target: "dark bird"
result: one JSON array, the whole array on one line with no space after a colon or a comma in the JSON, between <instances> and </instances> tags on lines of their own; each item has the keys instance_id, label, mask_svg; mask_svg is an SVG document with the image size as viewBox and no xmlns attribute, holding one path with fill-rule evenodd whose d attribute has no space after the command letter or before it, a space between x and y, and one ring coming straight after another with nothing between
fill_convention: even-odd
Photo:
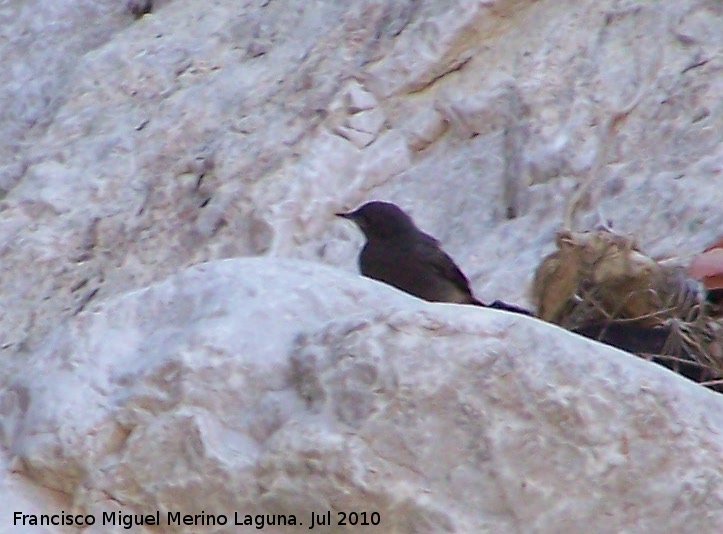
<instances>
[{"instance_id":1,"label":"dark bird","mask_svg":"<svg viewBox=\"0 0 723 534\"><path fill-rule=\"evenodd\" d=\"M359 265L362 275L388 284L417 297L429 301L487 306L473 296L467 278L451 258L440 248L439 241L418 229L412 219L395 204L381 201L373 201L365 204L352 212L335 214L355 222L363 232L367 240L359 256ZM529 311L496 300L489 307L530 315Z\"/></svg>"}]
</instances>

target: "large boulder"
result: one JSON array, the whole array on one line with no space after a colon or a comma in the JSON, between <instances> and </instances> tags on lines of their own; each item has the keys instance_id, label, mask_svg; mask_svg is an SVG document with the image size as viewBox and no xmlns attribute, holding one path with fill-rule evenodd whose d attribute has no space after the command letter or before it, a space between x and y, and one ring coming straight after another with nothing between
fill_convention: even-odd
<instances>
[{"instance_id":1,"label":"large boulder","mask_svg":"<svg viewBox=\"0 0 723 534\"><path fill-rule=\"evenodd\" d=\"M0 502L28 514L70 511L185 509L190 501L211 513L249 505L251 510L379 511L388 530L527 531L598 530L720 531L718 397L661 369L533 320L475 308L426 304L355 276L360 232L332 215L372 197L395 201L441 242L470 278L478 298L528 305L529 282L539 261L553 249L567 199L580 183L590 184L580 201L576 231L603 222L637 238L641 250L656 258L697 253L719 236L723 223L723 122L721 62L723 14L719 0L639 3L600 1L338 0L158 0L144 17L134 0L29 0L2 4L0 54L5 73L0 84ZM0 532L72 532L75 528L18 526L3 512ZM453 442L460 464L439 452ZM267 261L222 262L243 256L267 256Z\"/></svg>"},{"instance_id":2,"label":"large boulder","mask_svg":"<svg viewBox=\"0 0 723 534\"><path fill-rule=\"evenodd\" d=\"M70 498L73 514L92 515L97 522L88 532L107 532L103 514L157 514L161 521L202 513L195 526L166 524L167 532L198 532L198 525L228 519L208 532L239 532L235 522L249 515L293 516L308 529L313 513L339 521L339 512L377 514L383 532L608 532L612 531L715 532L723 528L723 398L658 366L527 317L471 306L426 303L376 282L305 262L256 259L219 261L193 267L152 286L97 305L57 328L2 394L4 435L18 476ZM357 527L322 528L317 531L355 531ZM59 500L44 513L57 513L64 504ZM266 525L268 533L289 530Z\"/></svg>"}]
</instances>

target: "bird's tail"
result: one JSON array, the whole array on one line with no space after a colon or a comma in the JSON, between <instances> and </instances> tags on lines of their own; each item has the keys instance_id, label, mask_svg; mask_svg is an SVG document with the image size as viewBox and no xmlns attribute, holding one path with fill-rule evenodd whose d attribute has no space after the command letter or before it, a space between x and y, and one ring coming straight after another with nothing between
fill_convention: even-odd
<instances>
[{"instance_id":1,"label":"bird's tail","mask_svg":"<svg viewBox=\"0 0 723 534\"><path fill-rule=\"evenodd\" d=\"M496 300L489 304L486 304L473 297L470 303L471 304L488 308L496 309L529 316L534 316L534 313L528 310L521 307L498 300Z\"/></svg>"}]
</instances>

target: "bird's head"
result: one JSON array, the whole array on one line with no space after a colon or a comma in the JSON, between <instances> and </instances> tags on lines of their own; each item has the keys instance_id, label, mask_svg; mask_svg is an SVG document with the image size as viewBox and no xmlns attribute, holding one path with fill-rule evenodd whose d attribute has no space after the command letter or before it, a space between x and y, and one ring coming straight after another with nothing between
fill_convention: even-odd
<instances>
[{"instance_id":1,"label":"bird's head","mask_svg":"<svg viewBox=\"0 0 723 534\"><path fill-rule=\"evenodd\" d=\"M372 201L365 204L353 211L344 213L336 213L337 216L351 220L356 223L368 239L373 238L379 238L386 239L405 234L411 231L416 231L417 229L413 221L403 210L393 203L378 201Z\"/></svg>"}]
</instances>

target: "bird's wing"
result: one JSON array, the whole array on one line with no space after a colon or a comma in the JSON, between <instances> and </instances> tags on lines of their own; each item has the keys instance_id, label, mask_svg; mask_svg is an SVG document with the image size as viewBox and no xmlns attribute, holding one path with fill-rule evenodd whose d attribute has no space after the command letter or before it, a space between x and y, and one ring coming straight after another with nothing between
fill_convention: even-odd
<instances>
[{"instance_id":1,"label":"bird's wing","mask_svg":"<svg viewBox=\"0 0 723 534\"><path fill-rule=\"evenodd\" d=\"M468 279L455 263L450 256L441 249L437 240L429 235L424 234L425 238L418 242L418 251L421 257L438 272L462 291L471 295Z\"/></svg>"}]
</instances>

